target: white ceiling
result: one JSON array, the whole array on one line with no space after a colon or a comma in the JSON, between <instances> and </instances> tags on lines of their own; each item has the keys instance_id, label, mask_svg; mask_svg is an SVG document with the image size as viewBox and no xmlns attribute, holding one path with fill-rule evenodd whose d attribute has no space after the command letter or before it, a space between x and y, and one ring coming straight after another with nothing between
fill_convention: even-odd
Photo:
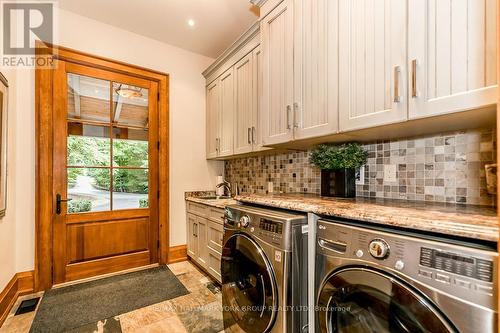
<instances>
[{"instance_id":1,"label":"white ceiling","mask_svg":"<svg viewBox=\"0 0 500 333\"><path fill-rule=\"evenodd\" d=\"M219 55L247 29L258 19L258 9L250 4L249 0L84 0L59 0L59 7L64 9L111 25L210 57L215 58ZM195 27L190 27L187 22L190 18L195 21Z\"/></svg>"}]
</instances>

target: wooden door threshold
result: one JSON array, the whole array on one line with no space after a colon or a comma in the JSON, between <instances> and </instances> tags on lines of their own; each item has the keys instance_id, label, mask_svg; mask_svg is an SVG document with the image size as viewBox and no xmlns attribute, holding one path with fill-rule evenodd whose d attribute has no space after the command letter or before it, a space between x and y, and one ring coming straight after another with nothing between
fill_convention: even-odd
<instances>
[{"instance_id":1,"label":"wooden door threshold","mask_svg":"<svg viewBox=\"0 0 500 333\"><path fill-rule=\"evenodd\" d=\"M97 280L119 275L135 272L145 270L152 268L158 267L160 265L157 263L154 264L132 268L111 273L104 274L87 278L76 280L66 282L53 285L52 289L55 289L69 286Z\"/></svg>"}]
</instances>

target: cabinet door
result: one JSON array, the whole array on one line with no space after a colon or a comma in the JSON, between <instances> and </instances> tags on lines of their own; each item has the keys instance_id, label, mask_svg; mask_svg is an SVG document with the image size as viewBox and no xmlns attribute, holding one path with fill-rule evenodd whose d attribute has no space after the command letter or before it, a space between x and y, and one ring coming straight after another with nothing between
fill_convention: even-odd
<instances>
[{"instance_id":1,"label":"cabinet door","mask_svg":"<svg viewBox=\"0 0 500 333\"><path fill-rule=\"evenodd\" d=\"M410 93L409 108L410 118L417 118L477 108L495 104L497 99L497 0L409 0L409 60L410 76L409 89Z\"/></svg>"},{"instance_id":2,"label":"cabinet door","mask_svg":"<svg viewBox=\"0 0 500 333\"><path fill-rule=\"evenodd\" d=\"M208 226L208 247L217 252L222 255L223 239L223 225L215 222L209 221Z\"/></svg>"},{"instance_id":3,"label":"cabinet door","mask_svg":"<svg viewBox=\"0 0 500 333\"><path fill-rule=\"evenodd\" d=\"M252 52L238 62L234 67L235 95L234 129L234 154L247 153L252 151L252 119L254 106L253 85L253 63Z\"/></svg>"},{"instance_id":4,"label":"cabinet door","mask_svg":"<svg viewBox=\"0 0 500 333\"><path fill-rule=\"evenodd\" d=\"M197 224L196 221L197 217L196 216L191 214L187 214L187 224L188 228L187 247L187 252L188 256L196 260L197 259L198 251L198 243L196 235Z\"/></svg>"},{"instance_id":5,"label":"cabinet door","mask_svg":"<svg viewBox=\"0 0 500 333\"><path fill-rule=\"evenodd\" d=\"M209 85L206 89L206 139L207 159L213 158L217 157L218 153L218 142L219 138L218 127L219 110L220 106L219 80L215 80L214 82Z\"/></svg>"},{"instance_id":6,"label":"cabinet door","mask_svg":"<svg viewBox=\"0 0 500 333\"><path fill-rule=\"evenodd\" d=\"M197 230L198 251L197 256L198 262L202 267L207 268L208 266L208 256L207 249L208 245L207 238L207 220L203 218L197 217L196 221L198 225Z\"/></svg>"},{"instance_id":7,"label":"cabinet door","mask_svg":"<svg viewBox=\"0 0 500 333\"><path fill-rule=\"evenodd\" d=\"M252 134L253 150L256 151L269 150L270 148L263 147L262 140L262 123L261 119L262 111L263 78L262 55L261 47L259 46L253 50L253 84L254 104L252 120Z\"/></svg>"},{"instance_id":8,"label":"cabinet door","mask_svg":"<svg viewBox=\"0 0 500 333\"><path fill-rule=\"evenodd\" d=\"M233 114L235 109L234 90L234 81L233 68L229 68L220 78L220 108L218 124L220 128L219 133L219 157L229 156L233 154Z\"/></svg>"},{"instance_id":9,"label":"cabinet door","mask_svg":"<svg viewBox=\"0 0 500 333\"><path fill-rule=\"evenodd\" d=\"M208 267L207 269L210 274L220 283L222 282L221 277L221 254L209 248L207 252L208 254Z\"/></svg>"},{"instance_id":10,"label":"cabinet door","mask_svg":"<svg viewBox=\"0 0 500 333\"><path fill-rule=\"evenodd\" d=\"M261 20L261 28L263 80L262 123L263 143L267 145L288 142L293 138L292 124L293 120L292 110L293 106L293 0L285 0Z\"/></svg>"},{"instance_id":11,"label":"cabinet door","mask_svg":"<svg viewBox=\"0 0 500 333\"><path fill-rule=\"evenodd\" d=\"M379 1L371 0L339 0L339 111L340 119L339 126L341 131L372 127L385 124L400 122L407 119L407 73L406 69L407 57L406 51L407 33L407 0L383 0Z\"/></svg>"},{"instance_id":12,"label":"cabinet door","mask_svg":"<svg viewBox=\"0 0 500 333\"><path fill-rule=\"evenodd\" d=\"M294 82L295 88L293 109L294 113L295 139L308 138L337 133L338 127L338 10L339 0L295 0L294 7L295 18L294 43L295 56L294 65Z\"/></svg>"}]
</instances>

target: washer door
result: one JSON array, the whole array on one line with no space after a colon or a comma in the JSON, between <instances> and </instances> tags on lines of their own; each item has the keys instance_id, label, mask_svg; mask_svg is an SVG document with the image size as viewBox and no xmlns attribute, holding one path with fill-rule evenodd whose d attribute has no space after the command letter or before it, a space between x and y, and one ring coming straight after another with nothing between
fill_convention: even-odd
<instances>
[{"instance_id":1,"label":"washer door","mask_svg":"<svg viewBox=\"0 0 500 333\"><path fill-rule=\"evenodd\" d=\"M277 303L277 297L275 277L269 261L259 245L249 237L243 234L235 234L228 239L223 249L221 266L223 307L224 313L224 325L227 330L236 323L244 332L255 333L267 332L272 326L276 317Z\"/></svg>"},{"instance_id":2,"label":"washer door","mask_svg":"<svg viewBox=\"0 0 500 333\"><path fill-rule=\"evenodd\" d=\"M320 291L318 299L318 318L321 332L337 333L344 332L354 333L358 332L367 333L373 332L380 333L386 332L395 333L424 333L458 332L441 313L438 309L433 306L425 297L396 277L377 270L368 268L353 267L339 270L330 275L325 281Z\"/></svg>"}]
</instances>

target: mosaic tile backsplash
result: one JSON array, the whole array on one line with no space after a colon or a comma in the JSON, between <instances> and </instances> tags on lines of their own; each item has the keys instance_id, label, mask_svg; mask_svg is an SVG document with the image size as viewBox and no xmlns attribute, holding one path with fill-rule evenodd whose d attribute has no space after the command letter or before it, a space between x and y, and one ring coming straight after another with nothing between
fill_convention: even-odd
<instances>
[{"instance_id":1,"label":"mosaic tile backsplash","mask_svg":"<svg viewBox=\"0 0 500 333\"><path fill-rule=\"evenodd\" d=\"M447 133L421 137L375 142L363 145L370 155L356 186L357 196L423 201L444 202L492 206L496 204L496 197L487 193L486 185L485 165L493 163L496 155L496 132L492 129L480 129ZM310 163L310 151L303 151L248 157L225 161L225 178L232 183L237 181L241 193L268 193L268 183L273 182L273 193L320 193L320 170ZM384 181L384 165L395 165L397 172L396 182Z\"/></svg>"}]
</instances>

